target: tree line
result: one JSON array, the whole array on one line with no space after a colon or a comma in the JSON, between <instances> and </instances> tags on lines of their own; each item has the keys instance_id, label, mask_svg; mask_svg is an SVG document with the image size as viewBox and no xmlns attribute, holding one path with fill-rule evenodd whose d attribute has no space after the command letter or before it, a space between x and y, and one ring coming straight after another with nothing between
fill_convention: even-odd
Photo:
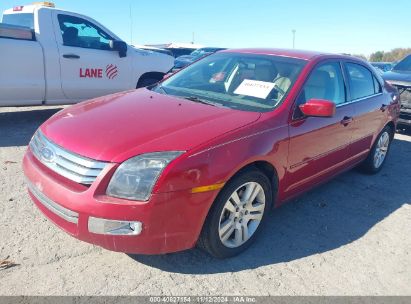
<instances>
[{"instance_id":1,"label":"tree line","mask_svg":"<svg viewBox=\"0 0 411 304\"><path fill-rule=\"evenodd\" d=\"M397 61L402 59L406 56L410 54L411 54L411 48L396 48L392 50L387 52L382 51L378 51L371 54L369 58L370 63L371 62L392 62Z\"/></svg>"}]
</instances>

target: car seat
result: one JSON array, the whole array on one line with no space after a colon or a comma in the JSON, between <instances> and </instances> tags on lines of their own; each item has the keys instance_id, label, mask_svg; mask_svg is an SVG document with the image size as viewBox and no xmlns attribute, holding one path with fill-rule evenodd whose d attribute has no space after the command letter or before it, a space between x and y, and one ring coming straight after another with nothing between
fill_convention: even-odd
<instances>
[{"instance_id":1,"label":"car seat","mask_svg":"<svg viewBox=\"0 0 411 304\"><path fill-rule=\"evenodd\" d=\"M62 36L64 45L73 46L79 46L78 33L79 32L77 28L73 27L67 27Z\"/></svg>"},{"instance_id":2,"label":"car seat","mask_svg":"<svg viewBox=\"0 0 411 304\"><path fill-rule=\"evenodd\" d=\"M319 70L316 70L309 78L307 82L304 87L304 92L305 98L304 102L314 98L319 99L332 100L334 95L332 81L330 76L328 72Z\"/></svg>"}]
</instances>

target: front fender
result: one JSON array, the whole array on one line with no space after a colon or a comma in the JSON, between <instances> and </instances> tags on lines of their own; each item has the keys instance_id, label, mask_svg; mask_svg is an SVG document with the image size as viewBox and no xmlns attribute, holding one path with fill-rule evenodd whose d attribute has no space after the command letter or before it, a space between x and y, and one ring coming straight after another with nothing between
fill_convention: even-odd
<instances>
[{"instance_id":1,"label":"front fender","mask_svg":"<svg viewBox=\"0 0 411 304\"><path fill-rule=\"evenodd\" d=\"M285 175L287 162L288 148L288 126L284 125L279 127L263 129L251 127L236 132L235 136L232 134L228 135L211 145L193 151L184 155L168 166L153 191L159 193L193 189L193 188L227 182L238 172L246 166L258 161L266 162L272 165L277 172L279 184ZM250 134L250 129L254 131Z\"/></svg>"}]
</instances>

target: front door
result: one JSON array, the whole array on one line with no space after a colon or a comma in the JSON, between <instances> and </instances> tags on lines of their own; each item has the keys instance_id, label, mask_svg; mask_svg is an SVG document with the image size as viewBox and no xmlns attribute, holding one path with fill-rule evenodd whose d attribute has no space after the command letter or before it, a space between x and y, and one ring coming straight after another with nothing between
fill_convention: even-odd
<instances>
[{"instance_id":1,"label":"front door","mask_svg":"<svg viewBox=\"0 0 411 304\"><path fill-rule=\"evenodd\" d=\"M110 49L109 41L113 39L98 26L89 21L74 15L59 13L57 12L55 18L57 26L60 30L58 40L61 70L62 89L67 98L75 102L80 100L92 98L126 90L131 88L131 66L128 57L120 58L119 53Z\"/></svg>"},{"instance_id":2,"label":"front door","mask_svg":"<svg viewBox=\"0 0 411 304\"><path fill-rule=\"evenodd\" d=\"M343 76L340 61L327 61L316 66L311 73L303 87L297 99L292 121L289 130L290 137L287 179L289 187L286 191L289 197L309 188L320 181L336 172L348 160L353 127L352 120L354 113L354 106L347 102L345 82ZM305 117L297 107L311 99L322 99L333 101L336 105L336 114L331 118L317 117Z\"/></svg>"}]
</instances>

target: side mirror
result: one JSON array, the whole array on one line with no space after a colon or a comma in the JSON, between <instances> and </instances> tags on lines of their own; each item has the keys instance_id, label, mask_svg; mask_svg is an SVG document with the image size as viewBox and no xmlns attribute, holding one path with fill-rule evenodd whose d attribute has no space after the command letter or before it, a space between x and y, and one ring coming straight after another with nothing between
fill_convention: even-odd
<instances>
[{"instance_id":1,"label":"side mirror","mask_svg":"<svg viewBox=\"0 0 411 304\"><path fill-rule=\"evenodd\" d=\"M320 117L331 117L335 115L336 109L335 103L332 102L332 101L320 99L310 99L310 100L306 102L306 103L299 106L299 107L301 111L305 116Z\"/></svg>"},{"instance_id":2,"label":"side mirror","mask_svg":"<svg viewBox=\"0 0 411 304\"><path fill-rule=\"evenodd\" d=\"M110 48L115 51L117 51L119 52L119 56L122 58L127 56L127 52L128 48L127 44L123 41L117 40L111 40L110 43Z\"/></svg>"}]
</instances>

